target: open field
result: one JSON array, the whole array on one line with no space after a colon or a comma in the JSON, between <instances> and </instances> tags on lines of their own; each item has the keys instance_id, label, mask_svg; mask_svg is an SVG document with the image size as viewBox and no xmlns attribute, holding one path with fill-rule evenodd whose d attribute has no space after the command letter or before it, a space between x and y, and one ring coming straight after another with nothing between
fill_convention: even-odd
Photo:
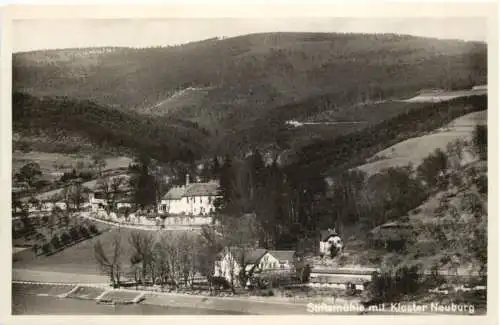
<instances>
[{"instance_id":1,"label":"open field","mask_svg":"<svg viewBox=\"0 0 500 325\"><path fill-rule=\"evenodd\" d=\"M65 172L69 172L74 168L76 168L76 163L79 161L83 162L86 167L93 163L92 157L88 155L66 154L56 153L40 152L36 151L24 152L17 150L13 152L12 159L12 167L13 173L17 172L24 165L29 162L34 162L40 165L41 170L43 174L48 175ZM113 170L123 168L127 168L132 161L129 157L120 156L116 157L111 157L105 158L106 166L103 170Z\"/></svg>"},{"instance_id":2,"label":"open field","mask_svg":"<svg viewBox=\"0 0 500 325\"><path fill-rule=\"evenodd\" d=\"M432 92L422 93L414 97L404 100L406 102L435 102L446 101L460 97L464 97L487 94L487 89L470 89L468 90L448 91Z\"/></svg>"},{"instance_id":3,"label":"open field","mask_svg":"<svg viewBox=\"0 0 500 325\"><path fill-rule=\"evenodd\" d=\"M130 265L129 260L133 250L130 245L129 241L129 237L132 232L137 231L141 232L146 230L140 230L134 229L113 227L110 231L104 233L91 239L80 242L62 251L50 256L39 256L32 259L25 259L13 262L13 269L27 269L37 271L56 271L62 273L72 273L90 275L102 275L99 269L94 256L94 250L93 245L99 240L102 244L105 252L111 255L113 239L116 234L120 235L123 241L121 241L124 253L121 259L124 265ZM162 231L158 230L152 233L158 236Z\"/></svg>"},{"instance_id":4,"label":"open field","mask_svg":"<svg viewBox=\"0 0 500 325\"><path fill-rule=\"evenodd\" d=\"M478 112L470 113L454 120L446 126L426 135L409 139L396 144L379 152L370 158L367 163L358 167L358 169L363 171L370 175L372 175L390 167L400 167L405 166L411 163L417 167L426 157L437 149L445 150L447 145L451 142L457 139L471 140L473 130L476 124L486 124L487 120L487 110Z\"/></svg>"}]
</instances>

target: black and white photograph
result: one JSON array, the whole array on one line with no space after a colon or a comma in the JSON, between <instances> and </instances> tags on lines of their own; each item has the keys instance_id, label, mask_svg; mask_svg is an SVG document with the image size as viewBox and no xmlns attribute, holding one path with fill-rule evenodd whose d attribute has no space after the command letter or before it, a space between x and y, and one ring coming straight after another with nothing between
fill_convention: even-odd
<instances>
[{"instance_id":1,"label":"black and white photograph","mask_svg":"<svg viewBox=\"0 0 500 325\"><path fill-rule=\"evenodd\" d=\"M6 185L4 220L12 249L12 264L8 271L12 315L312 315L389 316L487 316L498 307L487 303L498 286L487 288L496 269L489 265L488 244L499 239L487 235L493 221L488 222L488 157L495 160L488 148L488 90L496 92L488 83L491 20L481 16L337 16L266 16L172 17L165 16L15 18L9 20L9 61L11 96L11 125L7 165L11 164ZM436 5L438 12L449 12L456 4Z\"/></svg>"}]
</instances>

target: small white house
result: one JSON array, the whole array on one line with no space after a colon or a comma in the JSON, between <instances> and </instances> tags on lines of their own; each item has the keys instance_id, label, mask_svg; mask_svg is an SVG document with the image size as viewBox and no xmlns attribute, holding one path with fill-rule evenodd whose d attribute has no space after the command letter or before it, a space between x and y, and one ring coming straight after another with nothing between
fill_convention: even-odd
<instances>
[{"instance_id":1,"label":"small white house","mask_svg":"<svg viewBox=\"0 0 500 325\"><path fill-rule=\"evenodd\" d=\"M181 215L208 215L214 212L215 210L214 202L218 194L219 183L215 181L204 183L190 183L189 179L189 175L186 175L186 184L182 186L176 186L170 189L162 199L158 207L158 214Z\"/></svg>"},{"instance_id":2,"label":"small white house","mask_svg":"<svg viewBox=\"0 0 500 325\"><path fill-rule=\"evenodd\" d=\"M321 230L320 233L320 244L319 242L320 254L322 256L330 256L332 246L337 248L338 251L342 251L344 245L342 239L337 232L333 229L330 229L326 230Z\"/></svg>"},{"instance_id":3,"label":"small white house","mask_svg":"<svg viewBox=\"0 0 500 325\"><path fill-rule=\"evenodd\" d=\"M89 204L93 212L97 212L103 210L107 205L107 201L103 192L92 192L88 194L89 201L88 204ZM131 192L119 192L111 194L115 196L116 204L116 208L118 209L127 207L130 208L132 207L131 198L130 200Z\"/></svg>"}]
</instances>

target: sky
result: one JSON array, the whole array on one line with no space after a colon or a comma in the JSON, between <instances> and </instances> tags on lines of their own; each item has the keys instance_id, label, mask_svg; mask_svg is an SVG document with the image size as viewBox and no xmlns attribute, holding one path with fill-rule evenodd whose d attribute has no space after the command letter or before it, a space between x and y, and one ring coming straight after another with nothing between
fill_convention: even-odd
<instances>
[{"instance_id":1,"label":"sky","mask_svg":"<svg viewBox=\"0 0 500 325\"><path fill-rule=\"evenodd\" d=\"M395 33L429 37L461 39L469 41L487 41L487 24L484 18L328 18L316 17L314 18L182 18L172 19L82 19L64 20L46 19L14 20L12 27L12 51L19 52L46 49L111 46L141 47L174 45L216 37L229 37L253 33L268 32L320 32Z\"/></svg>"}]
</instances>

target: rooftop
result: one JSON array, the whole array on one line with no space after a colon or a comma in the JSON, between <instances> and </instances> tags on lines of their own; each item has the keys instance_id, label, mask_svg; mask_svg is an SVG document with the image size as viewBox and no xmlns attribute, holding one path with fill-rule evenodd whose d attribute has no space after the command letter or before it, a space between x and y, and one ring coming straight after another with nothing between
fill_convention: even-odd
<instances>
[{"instance_id":1,"label":"rooftop","mask_svg":"<svg viewBox=\"0 0 500 325\"><path fill-rule=\"evenodd\" d=\"M164 195L163 199L170 200L177 200L183 197L204 196L216 196L218 193L219 183L215 181L204 183L192 183L187 185L181 186L176 186L172 188Z\"/></svg>"},{"instance_id":2,"label":"rooftop","mask_svg":"<svg viewBox=\"0 0 500 325\"><path fill-rule=\"evenodd\" d=\"M286 261L293 261L296 255L296 252L292 250L269 250L262 248L243 249L238 247L231 247L230 251L233 256L238 262L242 261L246 264L253 264L258 263L263 256L268 253L277 259L281 262Z\"/></svg>"},{"instance_id":3,"label":"rooftop","mask_svg":"<svg viewBox=\"0 0 500 325\"><path fill-rule=\"evenodd\" d=\"M279 261L281 262L288 261L293 261L296 255L296 252L292 250L269 250L268 253L274 257Z\"/></svg>"},{"instance_id":4,"label":"rooftop","mask_svg":"<svg viewBox=\"0 0 500 325\"><path fill-rule=\"evenodd\" d=\"M336 236L340 235L334 230L336 229L323 229L325 230L320 230L320 233L321 241L325 241L331 236Z\"/></svg>"}]
</instances>

